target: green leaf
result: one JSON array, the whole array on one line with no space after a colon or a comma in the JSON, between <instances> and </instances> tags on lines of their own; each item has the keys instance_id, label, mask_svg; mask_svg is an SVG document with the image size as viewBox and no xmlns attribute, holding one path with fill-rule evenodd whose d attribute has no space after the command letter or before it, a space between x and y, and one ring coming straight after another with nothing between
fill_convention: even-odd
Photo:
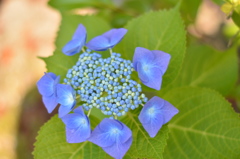
<instances>
[{"instance_id":1,"label":"green leaf","mask_svg":"<svg viewBox=\"0 0 240 159\"><path fill-rule=\"evenodd\" d=\"M61 120L56 115L48 121L45 125L41 127L41 129L38 134L37 139L35 143L35 148L33 154L35 159L64 159L69 158L73 159L77 158L86 159L93 159L112 158L104 152L101 148L87 141L82 143L75 144L71 144L66 142L65 131L65 127ZM143 128L138 119L138 116L140 109L128 113L127 118L125 118L121 121L124 123L132 130L133 134L133 142L131 147L127 153L124 158L126 159L131 158L162 158L162 154L165 146L166 146L166 141L168 137L168 129L166 125L163 126L155 138L150 138L146 131ZM100 122L99 119L94 117L95 116L90 116L90 120L92 128L96 127L96 125Z\"/></svg>"},{"instance_id":2,"label":"green leaf","mask_svg":"<svg viewBox=\"0 0 240 159\"><path fill-rule=\"evenodd\" d=\"M87 39L89 40L94 37L101 34L106 31L110 29L109 25L103 20L95 16L81 16L75 15L63 14L62 17L62 23L60 27L56 41L56 49L53 56L51 56L47 58L43 58L43 59L47 65L47 68L48 72L53 72L56 74L61 76L61 80L63 80L69 68L70 69L77 62L79 54L77 54L73 56L67 56L63 54L61 50L66 43L71 40L72 36L76 29L79 23L80 24L81 23L86 27L87 31Z\"/></svg>"},{"instance_id":3,"label":"green leaf","mask_svg":"<svg viewBox=\"0 0 240 159\"><path fill-rule=\"evenodd\" d=\"M240 121L239 114L235 113L228 102L220 95L216 92L210 89L196 88L187 87L185 88L180 88L169 91L163 98L170 102L179 109L179 113L172 119L168 125L170 133L168 143L164 152L164 157L168 159L188 159L186 158L193 159L213 158L222 159L236 159L240 157Z\"/></svg>"},{"instance_id":4,"label":"green leaf","mask_svg":"<svg viewBox=\"0 0 240 159\"><path fill-rule=\"evenodd\" d=\"M51 0L47 3L51 6L59 10L69 10L77 8L88 7L102 7L106 5L107 6L109 5L107 4L112 4L111 0Z\"/></svg>"},{"instance_id":5,"label":"green leaf","mask_svg":"<svg viewBox=\"0 0 240 159\"><path fill-rule=\"evenodd\" d=\"M179 3L181 3L180 10L185 22L188 23L194 23L196 16L198 12L198 9L200 5L202 2L202 0L195 0L191 1L187 0L180 0L182 1L176 0L166 0L161 2L166 6L171 5L169 6L174 6Z\"/></svg>"},{"instance_id":6,"label":"green leaf","mask_svg":"<svg viewBox=\"0 0 240 159\"><path fill-rule=\"evenodd\" d=\"M176 8L168 11L162 11L150 12L143 15L129 22L126 27L128 31L122 42L117 45L114 49L114 51L123 54L122 56L128 59L132 59L134 53L135 47L142 47L146 48L150 50L161 50L170 54L172 57L167 71L163 77L163 88L167 85L172 82L172 81L177 75L181 67L185 51L186 37L183 22L177 9Z\"/></svg>"},{"instance_id":7,"label":"green leaf","mask_svg":"<svg viewBox=\"0 0 240 159\"><path fill-rule=\"evenodd\" d=\"M99 147L98 146L87 141L82 143L72 144L66 142L65 129L64 123L61 120L56 114L54 117L53 117L43 126L41 128L36 139L37 140L34 145L35 146L33 154L35 159L80 159L78 158L85 159L101 159L105 157L106 153ZM91 124L92 126L96 126L99 122L99 120L95 118L91 117Z\"/></svg>"},{"instance_id":8,"label":"green leaf","mask_svg":"<svg viewBox=\"0 0 240 159\"><path fill-rule=\"evenodd\" d=\"M214 89L218 91L223 95L227 95L234 86L237 80L238 72L237 57L235 47L227 51L223 52L218 51L211 48L207 46L198 44L193 44L188 47L186 55L183 66L178 78L172 84L171 88L182 86L189 86L187 85L193 86L208 87Z\"/></svg>"},{"instance_id":9,"label":"green leaf","mask_svg":"<svg viewBox=\"0 0 240 159\"><path fill-rule=\"evenodd\" d=\"M235 10L232 14L232 19L236 25L240 28L240 16Z\"/></svg>"},{"instance_id":10,"label":"green leaf","mask_svg":"<svg viewBox=\"0 0 240 159\"><path fill-rule=\"evenodd\" d=\"M125 157L128 158L153 158L162 159L163 157L163 153L164 149L167 144L168 132L168 128L165 124L154 138L150 138L150 137L141 124L138 119L138 115L139 115L141 109L137 109L128 113L128 115L121 121L124 123L132 130L133 136L133 142L130 148Z\"/></svg>"}]
</instances>

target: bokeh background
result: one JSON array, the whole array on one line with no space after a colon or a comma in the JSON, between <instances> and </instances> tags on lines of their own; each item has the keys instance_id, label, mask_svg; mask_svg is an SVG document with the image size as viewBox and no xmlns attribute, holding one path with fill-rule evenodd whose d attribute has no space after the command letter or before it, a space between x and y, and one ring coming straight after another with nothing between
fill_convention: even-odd
<instances>
[{"instance_id":1,"label":"bokeh background","mask_svg":"<svg viewBox=\"0 0 240 159\"><path fill-rule=\"evenodd\" d=\"M43 123L47 121L55 112L49 115L42 103L41 97L37 91L36 84L37 80L41 77L46 70L44 62L39 57L46 57L52 55L55 48L54 43L61 20L61 14L56 10L48 6L48 0L1 0L0 3L0 159L29 159L33 158L31 154L37 133ZM220 6L209 0L202 0L197 11L194 19L182 13L186 19L186 29L189 35L196 38L203 43L205 43L218 50L223 50L227 49L231 39L238 30L237 26L221 11ZM124 15L120 14L110 21L113 27L119 27L124 26L128 19L137 16L143 12L151 10L155 10L172 7L169 3L165 3L154 0L147 1L143 0L115 0L114 3L116 6L128 4L126 9L128 13ZM85 9L74 10L75 14L98 14L98 9L87 5ZM232 101L233 106L238 113L239 111L236 102Z\"/></svg>"}]
</instances>

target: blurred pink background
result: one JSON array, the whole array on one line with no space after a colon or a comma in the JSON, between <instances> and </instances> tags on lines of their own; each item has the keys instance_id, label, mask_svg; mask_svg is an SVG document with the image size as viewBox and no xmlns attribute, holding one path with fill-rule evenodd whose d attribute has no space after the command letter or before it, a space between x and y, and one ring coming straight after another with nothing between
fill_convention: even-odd
<instances>
[{"instance_id":1,"label":"blurred pink background","mask_svg":"<svg viewBox=\"0 0 240 159\"><path fill-rule=\"evenodd\" d=\"M47 6L47 0L3 0L0 5L0 78L0 152L0 159L8 159L17 158L15 151L16 145L17 126L21 109L21 104L24 97L31 88L35 86L36 82L43 74L46 70L44 62L36 57L39 56L46 57L52 54L54 50L54 41L58 27L60 23L60 15L58 12Z\"/></svg>"}]
</instances>

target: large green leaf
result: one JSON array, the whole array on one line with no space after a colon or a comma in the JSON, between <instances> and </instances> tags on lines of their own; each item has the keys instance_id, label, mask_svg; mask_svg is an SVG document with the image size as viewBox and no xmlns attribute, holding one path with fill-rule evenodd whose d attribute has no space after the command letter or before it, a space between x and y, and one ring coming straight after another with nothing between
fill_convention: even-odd
<instances>
[{"instance_id":1,"label":"large green leaf","mask_svg":"<svg viewBox=\"0 0 240 159\"><path fill-rule=\"evenodd\" d=\"M39 134L36 139L34 152L33 153L35 159L80 159L78 158L85 159L103 159L106 154L101 148L87 141L82 143L75 144L71 144L66 142L65 129L63 122L59 119L57 115L53 117L40 129ZM92 117L91 120L91 124L92 126L96 126L99 122L97 118Z\"/></svg>"},{"instance_id":2,"label":"large green leaf","mask_svg":"<svg viewBox=\"0 0 240 159\"><path fill-rule=\"evenodd\" d=\"M240 14L235 11L233 11L232 15L232 19L236 25L240 28Z\"/></svg>"},{"instance_id":3,"label":"large green leaf","mask_svg":"<svg viewBox=\"0 0 240 159\"><path fill-rule=\"evenodd\" d=\"M217 90L222 94L226 96L235 84L237 80L238 72L237 56L235 48L229 50L224 52L217 51L207 46L198 44L193 44L188 47L186 55L183 66L178 78L173 82L171 87L188 86L186 85L195 86L208 87Z\"/></svg>"},{"instance_id":4,"label":"large green leaf","mask_svg":"<svg viewBox=\"0 0 240 159\"><path fill-rule=\"evenodd\" d=\"M235 113L228 102L220 95L216 92L212 90L200 88L193 88L188 87L184 88L179 88L168 92L163 98L170 102L179 109L179 114L174 117L172 121L168 124L170 133L168 143L164 152L164 157L167 159L204 159L202 158L211 159L239 159L240 155L240 121L239 114Z\"/></svg>"},{"instance_id":5,"label":"large green leaf","mask_svg":"<svg viewBox=\"0 0 240 159\"><path fill-rule=\"evenodd\" d=\"M73 144L67 143L66 141L64 124L62 122L57 116L55 116L45 124L41 129L38 136L35 144L35 148L33 154L35 159L67 159L65 158L74 159L80 158L83 159L93 159L112 158L104 152L101 148L87 141L83 143ZM122 121L132 130L133 134L133 141L132 145L130 149L127 153L124 158L126 159L135 158L158 158L158 159L162 158L162 154L165 146L166 146L166 141L168 137L168 129L166 125L162 127L161 131L157 135L155 138L150 138L146 131L143 128L137 118L140 110L139 109L132 112L129 112L127 117ZM100 119L90 116L91 125L93 129L100 121L98 120Z\"/></svg>"},{"instance_id":6,"label":"large green leaf","mask_svg":"<svg viewBox=\"0 0 240 159\"><path fill-rule=\"evenodd\" d=\"M177 75L181 67L185 51L186 40L184 26L177 8L175 8L168 11L157 11L146 13L131 21L127 24L126 29L128 29L128 32L124 38L121 43L118 44L114 50L115 51L123 54L123 58L124 57L128 59L132 59L134 52L136 47L142 47L146 48L150 50L161 50L170 54L172 58L171 59L168 70L163 77L163 87L170 83Z\"/></svg>"},{"instance_id":7,"label":"large green leaf","mask_svg":"<svg viewBox=\"0 0 240 159\"><path fill-rule=\"evenodd\" d=\"M53 72L56 74L62 76L60 77L65 77L67 70L71 68L75 64L78 59L79 54L77 54L73 56L67 56L63 54L61 50L66 43L71 40L72 36L76 29L79 23L80 24L81 23L86 27L87 31L88 40L89 40L94 37L101 34L106 31L110 28L108 24L103 20L102 19L95 16L83 16L73 15L63 14L62 17L62 21L58 35L56 41L56 49L53 56L51 56L47 58L43 58L47 65L47 68L48 72Z\"/></svg>"},{"instance_id":8,"label":"large green leaf","mask_svg":"<svg viewBox=\"0 0 240 159\"><path fill-rule=\"evenodd\" d=\"M180 8L181 14L185 22L185 23L189 24L187 23L194 23L196 16L198 12L198 9L200 5L202 2L202 0L181 0L181 4ZM163 4L164 8L166 6L174 6L180 2L179 0L165 0L163 1L158 1L158 2Z\"/></svg>"}]
</instances>

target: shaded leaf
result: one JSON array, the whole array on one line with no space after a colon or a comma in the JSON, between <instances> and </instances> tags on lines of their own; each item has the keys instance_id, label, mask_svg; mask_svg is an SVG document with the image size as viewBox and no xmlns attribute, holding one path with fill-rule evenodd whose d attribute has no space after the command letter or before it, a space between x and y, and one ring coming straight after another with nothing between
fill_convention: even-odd
<instances>
[{"instance_id":1,"label":"shaded leaf","mask_svg":"<svg viewBox=\"0 0 240 159\"><path fill-rule=\"evenodd\" d=\"M232 19L236 25L240 28L240 16L235 10L232 14Z\"/></svg>"},{"instance_id":2,"label":"shaded leaf","mask_svg":"<svg viewBox=\"0 0 240 159\"><path fill-rule=\"evenodd\" d=\"M240 121L239 114L235 113L228 102L216 92L212 90L200 88L193 88L188 87L184 88L180 88L169 91L163 98L170 102L179 109L179 114L175 116L172 121L168 124L170 133L168 143L164 152L164 157L169 159L174 158L172 159L182 158L187 159L187 158L191 159L214 158L223 159L227 158L236 159L240 157Z\"/></svg>"},{"instance_id":3,"label":"shaded leaf","mask_svg":"<svg viewBox=\"0 0 240 159\"><path fill-rule=\"evenodd\" d=\"M227 95L234 86L237 80L238 73L237 56L235 48L229 50L225 52L221 52L204 45L194 44L188 47L185 59L182 68L178 77L172 84L171 88L182 86L189 86L187 85L193 86L208 87L214 89L218 91L223 95Z\"/></svg>"},{"instance_id":4,"label":"shaded leaf","mask_svg":"<svg viewBox=\"0 0 240 159\"><path fill-rule=\"evenodd\" d=\"M34 145L35 146L33 154L35 159L67 159L65 158L72 159L102 159L106 154L101 148L87 141L82 143L72 144L66 142L65 130L65 126L61 119L56 116L58 115L56 115L50 119L45 125L41 127L41 129L38 134L39 134L36 139L37 140ZM92 117L90 121L92 126L95 127L99 122L100 121L96 118ZM106 157L109 158L111 157Z\"/></svg>"}]
</instances>

